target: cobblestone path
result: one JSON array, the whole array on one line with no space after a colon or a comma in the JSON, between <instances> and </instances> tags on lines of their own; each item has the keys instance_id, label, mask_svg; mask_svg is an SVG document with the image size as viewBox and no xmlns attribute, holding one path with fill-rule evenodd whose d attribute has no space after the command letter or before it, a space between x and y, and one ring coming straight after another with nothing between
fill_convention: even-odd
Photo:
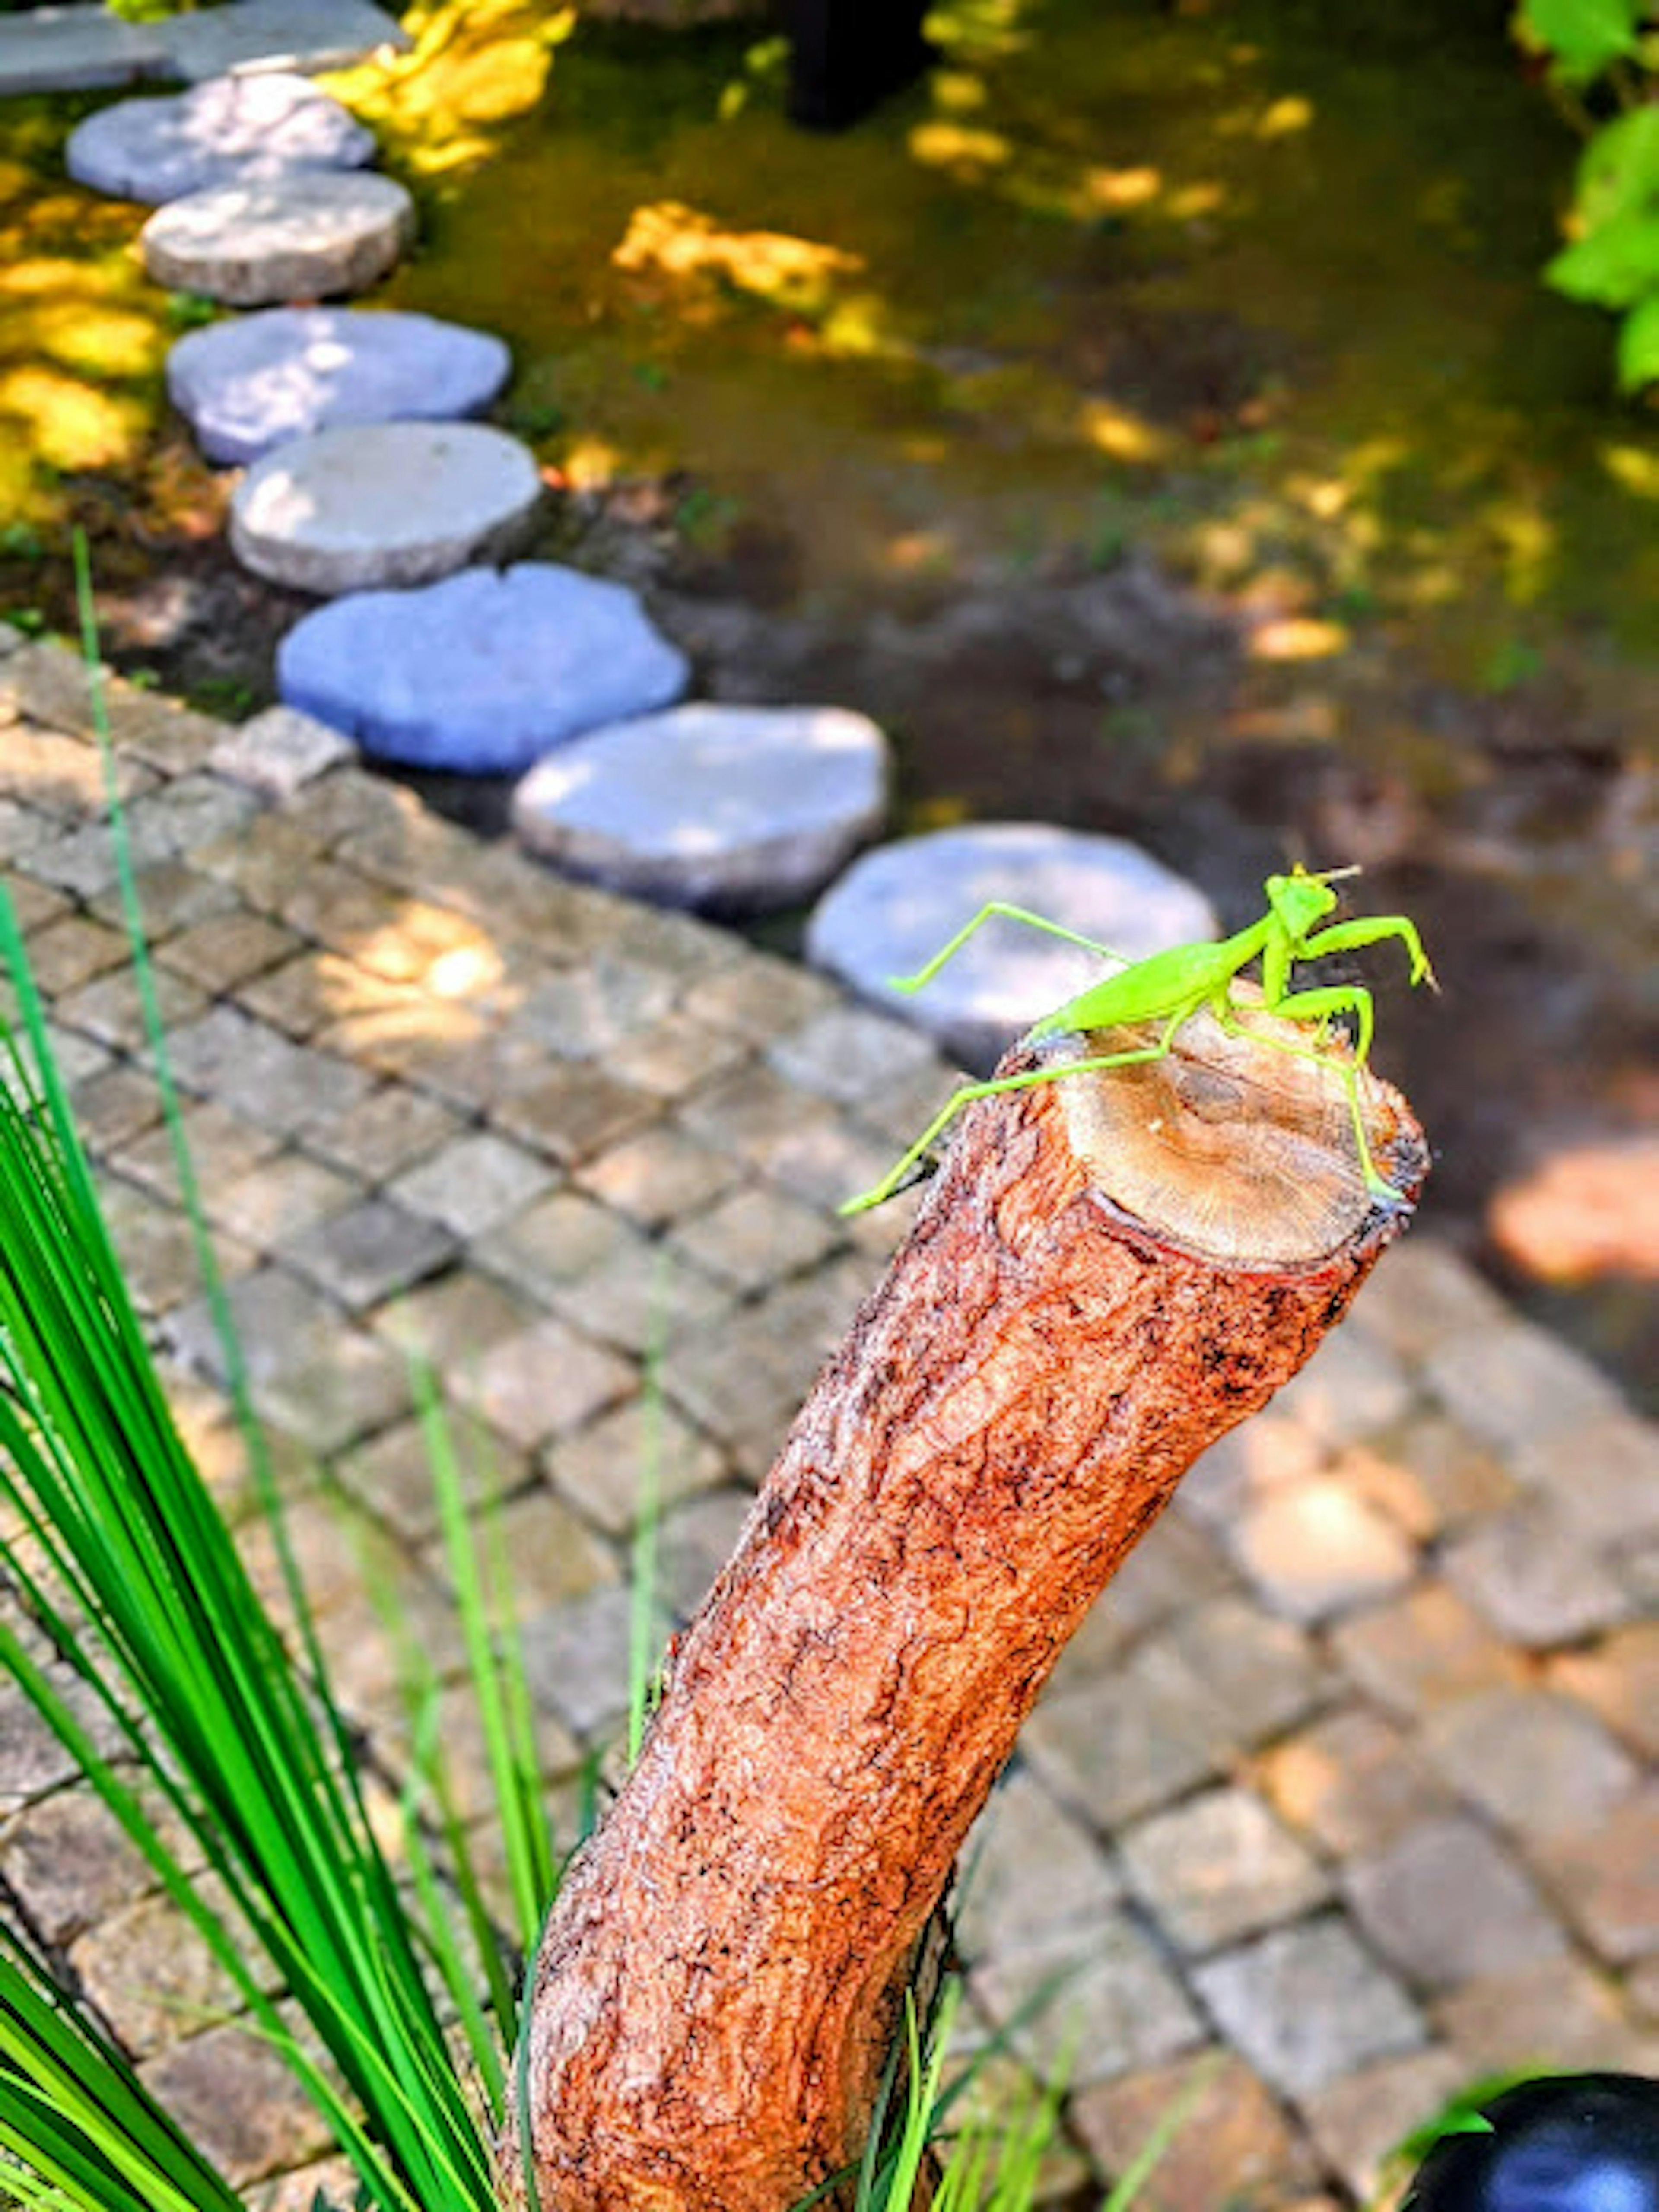
<instances>
[{"instance_id":1,"label":"cobblestone path","mask_svg":"<svg viewBox=\"0 0 1659 2212\"><path fill-rule=\"evenodd\" d=\"M435 818L323 732L276 709L254 739L118 684L110 696L121 778L188 1125L339 1684L392 1778L401 1753L392 1648L353 1561L358 1546L393 1574L428 1648L459 1662L401 1346L428 1345L457 1407L491 1439L553 1764L574 1778L585 1745L614 1730L626 1669L626 1546L645 1444L643 1355L661 1328L666 1589L687 1609L720 1563L794 1407L899 1231L902 1206L848 1226L831 1209L882 1169L939 1096L945 1073L914 1036L732 936L576 887ZM1066 1658L992 1812L963 1924L972 1996L989 2021L1070 1970L1022 2044L1032 2057L1073 2051L1067 2140L1054 2158L1054 2200L1119 2169L1202 2052L1222 2064L1146 2202L1176 2212L1344 2205L1369 2185L1376 2154L1470 2077L1528 2062L1659 2069L1659 1837L1651 1763L1659 1732L1659 1492L1652 1438L1596 1373L1504 1304L1426 1235L1388 1254L1345 1327L1276 1404L1201 1462ZM4 636L0 665L0 848L116 1233L193 1446L233 1510L246 1503L140 1038L82 676L64 648ZM12 1691L0 1686L0 1878L213 2152L264 2202L308 2203L316 2127L260 2046L214 2018L215 1977Z\"/></svg>"}]
</instances>

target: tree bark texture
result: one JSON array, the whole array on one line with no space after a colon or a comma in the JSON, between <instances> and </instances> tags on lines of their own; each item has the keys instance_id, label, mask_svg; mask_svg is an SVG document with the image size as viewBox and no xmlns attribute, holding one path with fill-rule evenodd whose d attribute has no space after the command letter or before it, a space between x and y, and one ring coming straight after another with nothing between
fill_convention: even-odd
<instances>
[{"instance_id":1,"label":"tree bark texture","mask_svg":"<svg viewBox=\"0 0 1659 2212\"><path fill-rule=\"evenodd\" d=\"M1195 1456L1287 1381L1337 1320L1410 1206L1374 1206L1357 1175L1346 1091L1317 1062L1217 1032L1163 1063L1018 1091L968 1109L909 1237L815 1387L758 1498L733 1557L685 1636L639 1763L568 1876L536 1961L525 2063L532 2157L543 2212L781 2212L860 2154L914 1947L948 1884L956 1855L1065 1643ZM1379 1164L1414 1196L1427 1157L1401 1101L1365 1078L1366 1119ZM511 2128L502 2145L502 2197L522 2202L519 2144ZM1157 1157L1119 1171L1127 1120ZM1287 1233L1280 1199L1320 1185Z\"/></svg>"}]
</instances>

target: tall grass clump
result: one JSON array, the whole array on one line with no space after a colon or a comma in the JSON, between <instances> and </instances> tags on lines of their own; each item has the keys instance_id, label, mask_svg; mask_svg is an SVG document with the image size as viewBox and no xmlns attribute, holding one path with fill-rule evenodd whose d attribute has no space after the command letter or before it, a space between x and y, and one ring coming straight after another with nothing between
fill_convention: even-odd
<instances>
[{"instance_id":1,"label":"tall grass clump","mask_svg":"<svg viewBox=\"0 0 1659 2212\"><path fill-rule=\"evenodd\" d=\"M488 1601L435 1391L420 1395L513 1878L514 1926L499 1933L487 1914L445 1784L431 1682L398 1842L412 1902L368 1818L351 1731L335 1698L286 1539L281 1502L252 1415L243 1424L298 1627L298 1653L286 1649L173 1423L104 1222L58 1071L14 910L0 885L0 953L15 1006L0 1036L0 1490L12 1531L0 1552L17 1604L0 1617L0 1659L223 1969L256 2032L283 2054L355 2168L365 2203L386 2212L483 2212L494 2204L489 2145L501 2114L517 1960L532 1942L555 1882L522 1672ZM3 2185L25 2199L90 2208L222 2204L231 2193L159 2112L116 2046L59 1990L20 1936L0 1948L0 2145L21 2164ZM247 1414L240 1353L204 1234L200 1247L234 1386ZM118 811L113 827L143 994L154 1005ZM188 1197L194 1198L158 1021L150 1037ZM422 1822L421 1797L435 1803L441 1873ZM88 633L95 717L107 767L111 759ZM181 1826L202 1863L187 1873L173 1825ZM464 2056L446 2030L460 2021Z\"/></svg>"}]
</instances>

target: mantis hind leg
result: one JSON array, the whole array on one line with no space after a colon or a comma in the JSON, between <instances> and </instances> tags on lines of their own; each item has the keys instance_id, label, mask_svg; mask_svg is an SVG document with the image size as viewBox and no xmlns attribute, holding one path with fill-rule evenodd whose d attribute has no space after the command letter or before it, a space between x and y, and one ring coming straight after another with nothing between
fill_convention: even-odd
<instances>
[{"instance_id":1,"label":"mantis hind leg","mask_svg":"<svg viewBox=\"0 0 1659 2212\"><path fill-rule=\"evenodd\" d=\"M842 1216L854 1215L884 1203L902 1188L918 1163L931 1151L949 1125L965 1107L980 1099L1054 1082L1069 1077L1167 1057L1178 1018L1157 1045L1111 1054L1090 1057L967 1085L956 1091L917 1139L874 1187L842 1204L838 1210Z\"/></svg>"},{"instance_id":2,"label":"mantis hind leg","mask_svg":"<svg viewBox=\"0 0 1659 2212\"><path fill-rule=\"evenodd\" d=\"M988 920L998 918L1017 921L1113 961L1124 957L1110 947L1028 910L1003 902L988 902L924 966L911 975L889 978L890 987L907 993L915 992L927 984Z\"/></svg>"},{"instance_id":3,"label":"mantis hind leg","mask_svg":"<svg viewBox=\"0 0 1659 2212\"><path fill-rule=\"evenodd\" d=\"M1364 1127L1358 1073L1367 1066L1374 1025L1374 1010L1370 993L1358 985L1285 993L1267 999L1261 1010L1291 1020L1317 1024L1315 1042L1303 1047L1246 1028L1238 1018L1241 1009L1230 1000L1216 1010L1224 1027L1272 1048L1328 1066L1340 1077L1346 1093L1358 1154L1366 1187L1376 1196L1397 1203L1401 1194L1377 1170ZM1352 1013L1358 1030L1351 1054L1328 1049L1322 1042L1329 1021L1340 1013Z\"/></svg>"}]
</instances>

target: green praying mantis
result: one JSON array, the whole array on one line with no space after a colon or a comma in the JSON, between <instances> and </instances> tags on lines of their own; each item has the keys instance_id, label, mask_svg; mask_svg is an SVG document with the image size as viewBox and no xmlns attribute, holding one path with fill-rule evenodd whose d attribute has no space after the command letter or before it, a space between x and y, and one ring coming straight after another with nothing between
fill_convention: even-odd
<instances>
[{"instance_id":1,"label":"green praying mantis","mask_svg":"<svg viewBox=\"0 0 1659 2212\"><path fill-rule=\"evenodd\" d=\"M1354 867L1311 873L1297 865L1289 875L1272 875L1264 884L1267 909L1259 921L1226 939L1167 949L1126 967L1079 994L1036 1023L1030 1034L1034 1039L1062 1032L1092 1035L1125 1025L1163 1022L1161 1036L1149 1047L1099 1054L966 1085L958 1090L880 1182L842 1206L842 1215L856 1214L886 1201L904 1185L958 1113L976 1099L1167 1056L1182 1024L1206 1006L1224 1029L1237 1031L1245 1007L1314 1027L1309 1047L1280 1046L1332 1066L1346 1085L1364 1182L1374 1199L1397 1206L1402 1196L1377 1170L1365 1132L1358 1082L1371 1046L1375 1021L1371 995L1359 985L1292 990L1290 973L1295 964L1398 938L1409 952L1412 984L1436 981L1416 926L1401 915L1371 917L1320 927L1338 904L1332 884L1360 872ZM1022 908L994 901L985 906L915 975L892 979L893 988L909 993L921 989L993 916L1019 922L1111 959L1112 949ZM1352 1016L1355 1025L1352 1048L1338 1052L1323 1049L1328 1026L1338 1016ZM1248 965L1261 962L1261 1004L1235 1000L1232 987Z\"/></svg>"}]
</instances>

